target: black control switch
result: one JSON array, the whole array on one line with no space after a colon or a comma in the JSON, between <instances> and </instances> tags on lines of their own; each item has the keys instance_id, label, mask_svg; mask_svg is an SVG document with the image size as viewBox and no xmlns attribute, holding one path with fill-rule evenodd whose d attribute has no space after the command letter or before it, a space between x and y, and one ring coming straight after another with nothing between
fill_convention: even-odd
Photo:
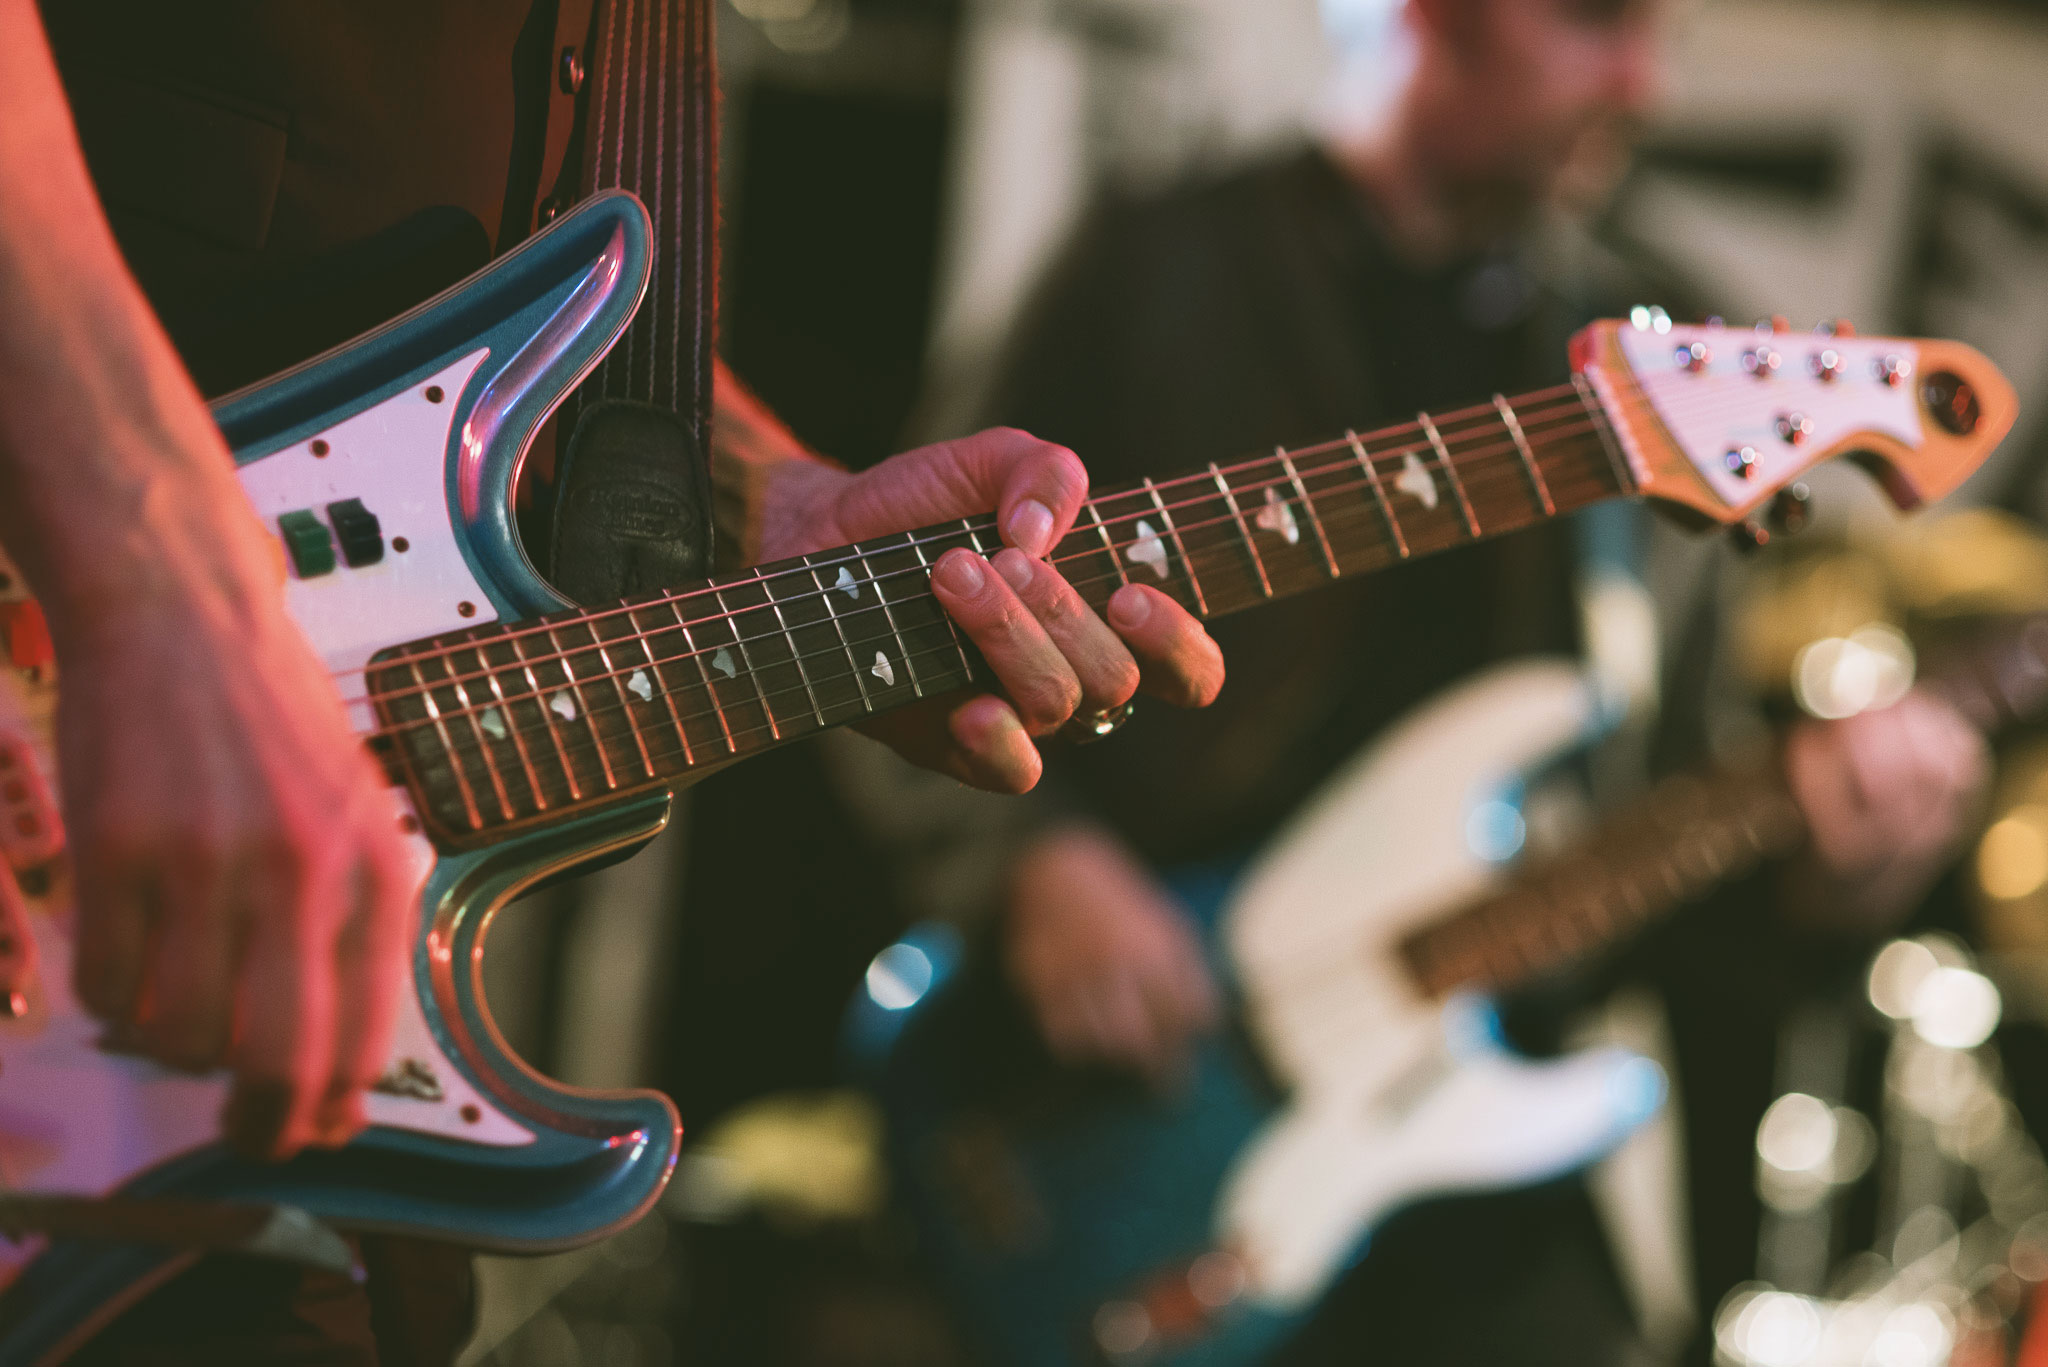
<instances>
[{"instance_id":1,"label":"black control switch","mask_svg":"<svg viewBox=\"0 0 2048 1367\"><path fill-rule=\"evenodd\" d=\"M349 499L327 504L328 515L347 566L357 568L377 563L383 559L385 550L381 527L376 515L368 511L360 499Z\"/></svg>"}]
</instances>

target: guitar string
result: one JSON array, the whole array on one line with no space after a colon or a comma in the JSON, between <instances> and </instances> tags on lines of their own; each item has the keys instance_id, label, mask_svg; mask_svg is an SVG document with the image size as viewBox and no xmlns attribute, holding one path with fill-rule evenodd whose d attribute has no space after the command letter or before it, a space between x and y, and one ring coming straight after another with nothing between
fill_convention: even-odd
<instances>
[{"instance_id":1,"label":"guitar string","mask_svg":"<svg viewBox=\"0 0 2048 1367\"><path fill-rule=\"evenodd\" d=\"M779 604L798 601L797 597L776 601L769 601L729 611L717 619L709 618L660 627L651 632L637 631L632 634L602 640L593 631L591 644L573 646L561 651L554 657L515 661L500 665L488 665L481 648L497 638L489 637L457 648L477 650L479 663L486 668L469 674L449 674L439 678L421 681L416 687L379 696L380 701L399 696L417 696L437 690L454 691L461 685L477 680L489 680L498 696L484 702L435 711L417 720L386 728L378 734L390 734L444 725L450 720L459 720L488 711L502 704L536 700L550 693L558 695L566 689L610 683L617 689L619 680L641 673L645 665L673 664L697 659L740 645L744 657L746 644L777 639L786 648L787 658L767 661L764 668L795 667L804 681L800 686L805 691L811 691L812 686L801 666L807 661L827 658L836 659L850 650L853 641L844 634L845 623L861 614L882 611L901 604L887 604L886 596L877 591L877 606L851 609L843 615L829 608L825 619L798 624L804 628L819 630L831 626L840 640L838 645L807 653L795 648L793 630L775 609ZM649 644L655 637L680 632L686 642L691 640L687 627L700 626L709 621L731 619L748 612L773 614L779 624L777 628L752 637L742 636L735 630L734 639L687 651L679 655L656 657ZM535 681L536 690L504 696L497 677L508 671L522 671L532 664L562 663L562 679L543 688ZM609 664L609 647L636 644L648 658L645 662L631 661L624 667L580 676L564 662L578 655L598 655ZM1199 548L1206 554L1222 553L1234 558L1243 544L1245 530L1240 514L1225 515L1186 524L1176 530L1186 533L1213 526L1229 527L1235 523L1240 536L1236 541L1226 539L1223 544ZM903 644L892 623L888 634L879 637L869 636L861 638L863 647L879 641L895 640L900 649ZM1323 490L1325 495L1369 487L1369 482L1362 480ZM1116 576L1100 575L1089 581L1077 581L1075 588L1087 587L1125 576L1120 571ZM1061 560L1091 557L1103 552L1092 548L1073 556L1057 558ZM748 673L752 678L761 672L748 659ZM1500 481L1496 478L1485 478L1484 486L1496 486ZM1482 480L1476 476L1471 482L1475 489L1482 488ZM1610 492L1596 485L1596 493L1605 494ZM665 687L661 695L665 697L674 691ZM543 728L524 728L531 734ZM1282 480L1269 481L1270 486L1277 486ZM1497 492L1497 488L1487 487L1484 492ZM643 703L652 703L651 695L643 699ZM1123 543L1124 550L1137 543ZM620 706L629 708L621 696ZM1498 477L1502 472L1497 469L1491 474ZM1292 504L1292 497L1284 501Z\"/></svg>"},{"instance_id":2,"label":"guitar string","mask_svg":"<svg viewBox=\"0 0 2048 1367\"><path fill-rule=\"evenodd\" d=\"M483 661L482 651L507 639L506 635L484 635L470 641L413 656L401 656L367 667L379 672L403 670L419 662L442 662L446 668L448 659L465 651L477 653L482 668L465 673L451 673L402 687L348 699L359 702L391 702L459 684L487 681L490 676L529 667L558 663L601 648L624 646L686 628L696 629L730 621L751 613L775 613L775 609L822 597L833 592L843 592L880 584L883 580L927 575L927 569L922 565L851 580L848 585L833 585L778 599L769 596L761 603L728 608L721 613L659 625L648 631L634 624L635 631L604 639L592 630L590 643L564 646L557 640L555 653L519 657L494 666ZM1467 476L1467 492L1491 495L1499 492L1512 475L1514 483L1527 488L1526 474L1517 466L1511 469L1504 465ZM1119 553L1119 560L1127 559L1130 549L1151 540L1164 546L1166 537L1156 533L1149 537L1142 535L1121 543L1111 539L1107 546L1091 546L1071 554L1053 557L1047 562L1054 567L1077 560L1089 560L1113 551ZM785 633L777 629L752 636L739 636L694 650L682 658L713 655L720 650L784 637ZM878 612L885 601L892 608L913 601L908 596L891 601L877 588L875 605L841 611L828 606L826 619L799 624L805 626L828 626L833 615L843 619L854 612ZM1214 527L1230 529L1239 524L1237 513L1225 513L1218 516L1180 523L1166 533L1177 531L1183 535ZM1321 489L1315 496L1337 495L1371 489L1374 482L1361 479ZM608 612L606 616L672 607L675 600L658 600ZM1124 575L1099 575L1084 581L1070 581L1077 591ZM541 629L545 631L560 631L586 625L588 619L574 618ZM1277 480L1233 490L1240 493L1292 483L1284 476ZM1220 491L1203 498L1167 505L1174 508L1222 500ZM1305 479L1347 467L1338 465L1301 473ZM757 581L743 581L726 587L735 589L773 582L766 577ZM1290 495L1275 501L1276 506L1284 503L1291 511L1296 497ZM1224 543L1235 551L1241 551L1244 545L1241 535L1237 540ZM967 534L963 532L953 532L937 541ZM1251 514L1254 518L1264 505L1256 505ZM1460 533L1466 540L1472 539L1468 529ZM795 572L810 575L811 568ZM596 682L610 676L592 676ZM824 570L829 564L811 567ZM1121 519L1104 519L1107 524ZM1379 511L1376 500L1372 509ZM1553 440L1556 434L1545 434Z\"/></svg>"},{"instance_id":3,"label":"guitar string","mask_svg":"<svg viewBox=\"0 0 2048 1367\"><path fill-rule=\"evenodd\" d=\"M524 691L505 697L505 703L530 702L576 685L596 685L626 679L648 667L648 661L633 661L624 667L581 676L563 667L561 680L535 691ZM752 637L738 637L654 659L653 665L692 663L734 647L765 641L789 642L789 634L777 628ZM616 646L641 646L665 636L689 638L688 629L700 624L680 622L637 636L624 636L577 646L564 656L593 655ZM516 660L470 675L428 680L423 692L451 692L456 686L502 674L523 672L524 666ZM1198 559L1225 556L1237 561L1244 554L1241 540L1228 538L1192 546L1188 557ZM1324 519L1347 529L1355 518L1384 525L1376 504L1361 499L1351 508L1336 511ZM765 663L764 668L787 667L801 661L837 657L844 653L840 643L820 650L794 653ZM877 603L837 615L841 627L862 618L889 620L879 595ZM1585 490L1613 497L1604 482L1584 477L1567 486L1573 494ZM444 710L439 715L445 719L489 710L499 704L495 698L472 706ZM1077 590L1122 579L1122 574L1114 571L1072 581ZM431 715L368 734L391 734L433 724ZM887 629L883 634L861 637L859 644L902 643L894 629ZM791 628L822 632L835 629L830 615ZM1220 517L1189 525L1185 530L1231 527L1235 518ZM1371 487L1362 480L1327 492L1362 491ZM1462 530L1457 541L1422 552L1451 549L1470 538ZM773 615L773 609L766 603L743 611ZM949 654L955 647L950 639L934 649ZM887 603L890 608L906 606L909 599ZM936 626L941 622L926 622L919 627ZM1508 531L1535 524L1524 523Z\"/></svg>"},{"instance_id":4,"label":"guitar string","mask_svg":"<svg viewBox=\"0 0 2048 1367\"><path fill-rule=\"evenodd\" d=\"M561 772L558 778L547 747L538 747L539 758L524 753L518 760L493 755L477 730L447 747L444 758L418 766L409 755L399 757L405 768L426 768L425 782L444 765L456 791L447 793L448 802L460 794L465 811L476 811L475 828L521 819L521 806L537 816L548 810L543 804L549 783L565 792L557 804L607 798L651 786L678 773L672 766L678 758L688 765L742 757L760 735L779 736L791 728L775 720L767 700L805 693L806 685L798 684L740 700L728 708L717 705L715 689L706 690L714 708L690 714L684 721L718 716L721 730L692 746L683 723L655 720L653 736L635 727L632 739L646 757L636 764L648 772L620 779L615 771L637 763L631 751L615 766L595 724L599 715L628 711L626 702L597 704L584 713L585 725L565 736L559 728L547 727ZM914 659L953 656L950 645L937 645L905 655L906 668ZM811 712L798 716L802 729L788 736L792 739L813 734ZM593 789L572 797L565 794L572 783ZM748 711L759 711L763 721L745 721ZM520 727L522 735L532 735L544 728ZM672 727L678 734L673 741L664 733ZM721 748L720 741L730 736L731 748ZM856 720L858 712L840 721Z\"/></svg>"},{"instance_id":5,"label":"guitar string","mask_svg":"<svg viewBox=\"0 0 2048 1367\"><path fill-rule=\"evenodd\" d=\"M730 581L700 589L685 590L651 601L642 601L580 614L558 621L501 631L471 640L450 643L383 662L331 673L337 679L366 674L369 670L444 658L497 641L512 642L525 637L548 634L573 626L588 626L604 619L652 608L670 607L693 598L760 585L776 605L790 605L890 578L924 574L928 567L921 565L875 575L866 569L846 585L819 586L814 578L808 590L782 598L773 597L772 585L815 575L816 571L847 567L871 555L878 556L954 539L964 535L976 541L980 533L996 531L994 522L961 519L961 529L945 528L925 537L912 537L897 545L881 545L870 551L857 547L837 548L851 552L833 560L831 551L813 553L807 564L746 580ZM1593 414L1581 405L1563 404L1544 409L1531 405L1522 424L1525 436L1532 430L1544 441L1554 441L1600 427ZM1526 475L1527 465L1517 444L1496 442L1490 447L1465 449L1455 467L1462 482L1477 484L1493 461L1519 466ZM1221 492L1208 493L1212 481L1203 474L1190 474L1154 484L1154 488L1163 492L1181 485L1193 484L1206 490L1199 497L1165 504L1168 511L1209 502L1221 497ZM1428 454L1440 464L1432 444L1393 448L1372 457L1377 473L1385 474L1379 463L1400 460L1405 469L1407 456ZM1459 411L1471 420L1466 428L1445 437L1447 447L1453 439L1464 440L1487 428L1486 416L1498 414L1492 407L1476 407ZM716 622L766 608L768 603L731 608L720 601L721 612L691 619L691 625ZM1278 489L1293 482L1289 476L1279 475L1274 478L1231 487L1232 494L1254 494L1267 489ZM1287 453L1289 460L1349 447L1349 439L1339 439ZM591 647L562 648L557 640L554 653L526 657L525 664L556 662ZM1133 512L1097 519L1105 526L1144 519L1159 510L1142 505ZM1219 472L1241 471L1262 465L1270 467L1280 461L1276 455L1218 467ZM1343 460L1327 466L1297 472L1304 480L1351 466L1353 460ZM1128 498L1145 499L1145 490L1103 494L1090 502L1097 504ZM427 690L426 684L379 695L386 698L417 695ZM484 678L482 672L433 681L435 686ZM1559 414L1567 416L1576 407L1584 419L1584 423L1565 423ZM1654 407L1645 400L1623 394L1622 400ZM1439 423L1439 435L1443 435L1441 423L1458 420L1447 414ZM1099 548L1091 547L1077 555L1094 555ZM636 632L611 640L625 641L641 633ZM1277 501L1292 505L1293 497L1289 494ZM1077 556L1053 557L1054 564ZM1087 532L1069 533L1069 539L1078 534L1085 539ZM1387 430L1405 430L1399 426Z\"/></svg>"},{"instance_id":6,"label":"guitar string","mask_svg":"<svg viewBox=\"0 0 2048 1367\"><path fill-rule=\"evenodd\" d=\"M672 603L714 595L722 589L745 587L757 582L770 583L807 574L812 569L849 565L861 557L858 546L846 546L813 553L814 563L809 566L777 572L760 580L743 580L677 591L664 597L662 601ZM1380 473L1398 475L1408 454L1428 454L1434 459L1434 450L1425 438L1422 442L1374 453L1374 465L1390 462ZM1524 424L1550 424L1571 417L1576 409L1583 418L1584 409L1573 389L1570 402L1551 404L1534 410L1535 415ZM965 530L946 527L922 538L914 537L894 545L878 546L868 554L878 555L932 544L965 534ZM1205 470L1154 482L1153 488L1164 494L1181 486L1192 485L1213 488L1210 474ZM1286 452L1290 459L1312 458L1330 452L1350 449L1348 436ZM1279 455L1268 454L1218 468L1227 475L1277 463ZM501 633L492 639L510 640L520 636L539 635L568 623L558 622L513 629ZM621 605L614 608L596 610L568 619L580 623L592 622L633 610L636 605ZM1131 491L1114 491L1094 496L1087 502L1094 504L1130 497L1145 498L1147 493L1142 488ZM1494 415L1496 411L1487 405L1436 418L1441 433L1443 423L1463 420L1459 415ZM1136 512L1102 519L1106 526L1151 516L1157 511L1149 506ZM1385 433L1401 432L1416 426L1412 422L1358 435L1361 443ZM331 677L341 678L364 673L381 665L372 665L331 672ZM963 524L972 522L974 532L998 530L994 522L958 519ZM1514 447L1495 445L1483 451L1467 451L1468 456L1489 455L1511 451ZM1304 478L1354 463L1349 457L1321 470L1304 472ZM1187 501L1168 503L1169 509L1207 501L1211 494ZM466 643L442 648L440 653L450 653L471 647ZM1457 434L1462 438L1472 435L1474 428L1485 424L1475 424ZM840 551L849 552L835 560L816 559ZM427 659L437 652L428 651L407 658ZM1546 429L1545 436L1559 435L1559 429L1553 426ZM919 571L907 570L891 573L915 573ZM800 601L793 597L783 602ZM1255 486L1241 486L1248 491ZM709 615L701 620L714 620Z\"/></svg>"},{"instance_id":7,"label":"guitar string","mask_svg":"<svg viewBox=\"0 0 2048 1367\"><path fill-rule=\"evenodd\" d=\"M704 688L712 708L665 718L657 716L652 724L656 729L655 739L663 763L680 756L692 763L697 749L718 750L718 740L730 734L736 742L742 735L750 739L758 732L778 733L782 723L773 720L773 709L766 700L812 692L812 686L799 667L801 660L842 659L848 652L838 644L805 654L793 653L791 659L768 662L767 668L797 668L801 682L782 688L761 691L727 705L719 703L715 682L708 682L708 676L680 687L664 686L660 692L642 700L642 706L652 706L655 697L669 698L693 688ZM520 701L539 708L547 694L561 695L571 687L569 679L538 693L529 693L507 700L502 710L509 714L517 734L523 737L544 736L551 745L574 750L578 758L596 757L600 770L607 767L609 757L595 723L601 716L624 713L636 749L648 745L649 737L632 718L631 705L626 699L626 690L617 686L617 679L630 676L624 668L605 675L591 675L573 681L578 686L598 685L610 681L618 695L617 702L601 699L595 706L586 700L575 718L563 718L566 724L582 719L585 725L565 737L561 729L543 718L543 726L520 724L512 704ZM474 745L471 763L482 768L494 787L504 778L484 739L480 726L471 720L468 737L461 741L453 739L462 729L459 725L451 733L445 756L451 775L461 774L460 786L467 788L473 786L462 765L463 749ZM915 677L911 662L919 658L951 657L958 647L950 641L902 653L906 669ZM703 722L715 718L720 722L719 736L708 737L704 746L690 745L684 724L691 721ZM492 710L499 706L495 701L446 711L441 714L442 723ZM763 722L732 727L731 712L747 710L749 704L763 713ZM435 718L427 718L391 730L413 730L435 725ZM1346 518L1370 517L1372 510L1362 507L1337 514ZM1225 552L1235 555L1226 543L1204 547L1194 554ZM659 665L677 663L689 656L675 656L652 661L659 679ZM1577 480L1569 487L1576 491L1582 486L1605 488L1597 480ZM661 733L672 726L680 732L680 743L668 741ZM506 766L506 771L518 774L532 765L531 757L522 757L520 770ZM805 724L819 719L814 713L806 712L792 719ZM750 684L758 684L764 669L752 669ZM736 675L727 677L727 687L737 686ZM867 711L869 706L864 694L858 706ZM650 666L637 664L631 672L639 673ZM807 625L823 630L829 623L820 622ZM648 749L648 760L656 758L655 749ZM879 612L880 608L868 608L865 613ZM872 644L876 638L869 638L860 644ZM613 737L614 744L625 738Z\"/></svg>"},{"instance_id":8,"label":"guitar string","mask_svg":"<svg viewBox=\"0 0 2048 1367\"><path fill-rule=\"evenodd\" d=\"M398 696L413 697L438 691L447 692L477 680L491 683L496 694L504 674L526 672L529 664L557 664L563 679L541 686L536 680L535 691L522 691L478 703L443 709L417 719L386 727L368 734L395 734L485 712L504 703L530 701L576 687L618 682L642 671L650 664L669 664L698 661L738 646L746 657L745 645L774 640L789 648L787 657L766 661L763 668L788 667L810 660L839 657L852 642L849 637L839 645L807 653L794 648L793 631L799 629L843 631L845 624L861 614L887 613L885 609L903 606L912 600L900 599L891 604L878 592L876 605L852 609L843 614L830 610L824 618L798 624L798 628L775 628L754 636L742 636L735 630L734 639L694 647L690 630L712 620L723 620L749 613L763 613L776 616L773 605L766 602L727 613L724 618L665 624L655 630L605 639L593 635L590 643L573 646L551 660L525 662L517 659L466 674L422 680L419 686L374 697L379 703ZM631 661L623 667L579 676L563 662L575 657L601 654L616 646L640 646L647 661ZM1245 553L1242 535L1197 547L1182 559L1196 554L1226 556L1235 561ZM680 635L695 648L677 655L655 658L647 643L665 635ZM1180 529L1184 533L1211 528L1233 529L1239 520L1233 515L1224 515L1187 524ZM1076 591L1126 577L1121 570L1071 582ZM1324 490L1329 494L1361 491L1371 487L1368 481L1360 480ZM886 635L862 637L862 646L883 640L903 644L893 624ZM1581 481L1597 496L1616 496L1601 481ZM1352 511L1371 520L1379 510L1376 502ZM1471 537L1461 529L1458 540L1433 549L1450 549ZM484 663L480 648L490 643L490 637L468 648L479 651L479 663ZM1105 553L1099 549L1065 559L1091 558ZM1504 532L1535 524L1531 521L1497 529ZM761 671L748 660L747 674L756 676ZM1347 517L1347 510L1338 510L1327 521ZM1138 543L1123 543L1124 549Z\"/></svg>"},{"instance_id":9,"label":"guitar string","mask_svg":"<svg viewBox=\"0 0 2048 1367\"><path fill-rule=\"evenodd\" d=\"M471 639L436 645L433 649L395 656L348 671L336 671L337 679L438 661L500 643L577 628L640 611L671 609L691 598L763 587L764 601L735 607L720 601L721 611L685 620L692 627L727 621L744 614L802 603L896 579L929 577L928 563L877 573L866 570L854 577L849 566L857 562L996 530L993 522L961 518L960 525L894 545L878 545L835 560L814 557L810 564L746 579L725 581L713 589L688 591L503 631L480 627ZM1529 489L1526 462L1503 458L1517 449L1509 443L1468 452L1459 480L1467 489L1495 493L1506 483ZM1159 507L1147 501L1130 513L1095 518L1063 538L1062 545L1073 541L1083 547L1069 554L1049 556L1047 564L1058 565L1103 554L1108 547L1093 544L1089 536L1098 520L1103 529L1160 516ZM552 663L593 648L590 644L563 648L557 639L553 653L524 656L503 666L387 691L376 696L386 700L415 695L448 683L483 679L488 672L521 665ZM1111 540L1108 545L1119 551L1180 532L1236 522L1236 513L1168 526L1123 542ZM1292 492L1279 494L1293 485L1293 478L1283 473L1275 478L1231 487L1232 496L1256 494L1269 488L1276 491L1275 505L1284 504L1291 510L1299 500ZM1598 432L1595 424L1579 423L1537 428L1537 435L1548 443ZM1166 512L1223 501L1223 494L1208 480L1190 480L1208 491L1197 497L1165 503ZM1295 472L1304 482L1355 468L1356 459L1348 459ZM1372 487L1373 480L1359 480L1314 491L1302 509L1313 518L1312 499ZM775 597L771 586L794 579L810 581L806 591ZM824 585L814 576L834 568L848 569L848 583ZM1148 491L1142 490L1101 496L1097 503L1129 498L1146 499ZM605 644L629 642L644 634L634 622L634 631L602 640ZM1255 519L1267 505L1255 500L1246 517ZM367 701L367 695L356 695L351 701ZM656 632L673 629L665 623ZM749 642L769 637L745 637Z\"/></svg>"}]
</instances>

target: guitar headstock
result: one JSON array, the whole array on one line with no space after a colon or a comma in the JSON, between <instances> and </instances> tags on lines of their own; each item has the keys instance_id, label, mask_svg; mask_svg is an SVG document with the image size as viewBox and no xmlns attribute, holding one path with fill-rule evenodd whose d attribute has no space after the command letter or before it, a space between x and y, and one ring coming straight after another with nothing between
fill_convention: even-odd
<instances>
[{"instance_id":1,"label":"guitar headstock","mask_svg":"<svg viewBox=\"0 0 2048 1367\"><path fill-rule=\"evenodd\" d=\"M1585 328L1573 341L1573 363L1597 394L1642 493L1720 523L1740 523L1816 464L1851 455L1871 469L1897 507L1908 510L1944 497L1974 472L2010 428L2018 412L2015 391L1996 366L1974 348L1952 341L1854 336L1849 331L1794 333L1780 321L1754 328L1673 323L1661 310L1637 309L1630 320L1606 320Z\"/></svg>"}]
</instances>

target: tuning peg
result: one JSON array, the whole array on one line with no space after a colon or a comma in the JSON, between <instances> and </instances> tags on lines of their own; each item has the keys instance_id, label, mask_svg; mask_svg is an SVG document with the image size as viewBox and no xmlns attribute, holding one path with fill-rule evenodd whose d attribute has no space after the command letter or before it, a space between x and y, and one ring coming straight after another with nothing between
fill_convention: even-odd
<instances>
[{"instance_id":1,"label":"tuning peg","mask_svg":"<svg viewBox=\"0 0 2048 1367\"><path fill-rule=\"evenodd\" d=\"M1772 539L1772 532L1759 520L1751 517L1729 527L1729 537L1736 550L1744 554L1753 553L1769 545Z\"/></svg>"},{"instance_id":2,"label":"tuning peg","mask_svg":"<svg viewBox=\"0 0 2048 1367\"><path fill-rule=\"evenodd\" d=\"M1818 324L1815 330L1818 335L1847 339L1857 336L1855 326L1847 319L1837 319Z\"/></svg>"},{"instance_id":3,"label":"tuning peg","mask_svg":"<svg viewBox=\"0 0 2048 1367\"><path fill-rule=\"evenodd\" d=\"M1770 330L1776 334L1784 334L1791 331L1789 321L1785 315L1772 315L1770 321Z\"/></svg>"},{"instance_id":4,"label":"tuning peg","mask_svg":"<svg viewBox=\"0 0 2048 1367\"><path fill-rule=\"evenodd\" d=\"M1781 490L1774 496L1767 515L1771 529L1782 535L1796 535L1808 525L1812 516L1812 500L1809 488L1803 483L1794 483Z\"/></svg>"}]
</instances>

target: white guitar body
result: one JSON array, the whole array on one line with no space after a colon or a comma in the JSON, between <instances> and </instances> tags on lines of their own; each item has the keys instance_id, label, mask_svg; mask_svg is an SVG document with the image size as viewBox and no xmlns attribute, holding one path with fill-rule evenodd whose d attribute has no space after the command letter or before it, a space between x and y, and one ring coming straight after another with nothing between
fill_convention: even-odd
<instances>
[{"instance_id":1,"label":"white guitar body","mask_svg":"<svg viewBox=\"0 0 2048 1367\"><path fill-rule=\"evenodd\" d=\"M227 1077L178 1074L138 1058L111 1058L97 1045L106 1030L73 995L68 871L52 866L48 891L23 901L36 969L28 1014L0 1029L6 1047L0 1073L0 1191L101 1197L178 1157L218 1141ZM284 591L317 651L339 678L360 726L370 722L360 671L384 644L465 625L457 603L489 605L456 544L443 490L442 452L450 445L451 406L427 401L416 387L327 430L320 457L303 444L242 468L242 485L263 518L361 493L373 501L388 525L408 538L408 551L363 568L286 582ZM468 1080L429 1027L416 994L404 993L387 1077L432 1078L434 1095L405 1094L399 1087L369 1093L365 1108L373 1125L478 1145L523 1145L534 1135ZM46 666L40 684L7 673L0 680L0 740L34 755L35 781L54 795L54 666ZM40 1241L0 1242L0 1286L41 1249ZM447 392L461 392L482 358L474 355L432 378ZM423 883L436 855L423 834L409 837ZM0 859L0 897L19 895L6 861ZM394 820L411 805L403 791L393 789Z\"/></svg>"},{"instance_id":2,"label":"white guitar body","mask_svg":"<svg viewBox=\"0 0 2048 1367\"><path fill-rule=\"evenodd\" d=\"M1426 1196L1520 1186L1577 1170L1609 1153L1657 1110L1666 1089L1657 1064L1619 1049L1594 1049L1556 1060L1524 1060L1501 1045L1483 999L1427 1000L1397 957L1402 938L1498 885L1500 866L1481 851L1501 822L1514 823L1521 778L1584 742L1598 722L1598 705L1582 669L1566 660L1534 660L1500 667L1442 696L1403 722L1331 780L1247 872L1225 914L1223 935L1244 995L1247 1024L1289 1101L1240 1154L1216 1208L1216 1241L1243 1259L1251 1298L1275 1310L1300 1310L1326 1290L1385 1216Z\"/></svg>"}]
</instances>

